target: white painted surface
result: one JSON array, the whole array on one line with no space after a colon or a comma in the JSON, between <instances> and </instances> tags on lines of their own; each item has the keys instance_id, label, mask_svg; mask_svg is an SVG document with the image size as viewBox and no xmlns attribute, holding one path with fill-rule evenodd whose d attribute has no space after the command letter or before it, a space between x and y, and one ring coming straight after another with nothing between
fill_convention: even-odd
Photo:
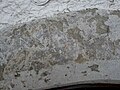
<instances>
[{"instance_id":1,"label":"white painted surface","mask_svg":"<svg viewBox=\"0 0 120 90\"><path fill-rule=\"evenodd\" d=\"M10 25L17 24L25 22L27 22L34 19L48 17L49 15L49 17L54 15L55 14L62 13L66 12L75 11L87 8L95 8L111 10L116 9L114 10L120 9L120 0L50 0L50 2L44 6L37 6L34 2L34 0L2 0L0 2L0 28L6 27L6 25ZM39 1L42 1L40 0L35 0L36 2L38 1L40 3ZM41 0L44 2L46 0Z\"/></svg>"}]
</instances>

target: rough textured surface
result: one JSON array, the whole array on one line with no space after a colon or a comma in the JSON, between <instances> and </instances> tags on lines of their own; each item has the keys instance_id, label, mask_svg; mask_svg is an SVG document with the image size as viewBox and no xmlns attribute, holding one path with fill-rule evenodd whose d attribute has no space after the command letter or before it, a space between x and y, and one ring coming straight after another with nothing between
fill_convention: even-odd
<instances>
[{"instance_id":1,"label":"rough textured surface","mask_svg":"<svg viewBox=\"0 0 120 90\"><path fill-rule=\"evenodd\" d=\"M0 89L5 90L14 89L12 90L21 89L25 90L32 89L45 88L45 87L76 82L81 81L99 79L115 79L120 80L120 72L112 74L112 70L111 63L114 69L120 68L120 38L119 32L120 24L120 19L119 15L120 11L112 10L104 10L95 8L93 9L88 9L72 12L59 14L52 17L41 19L34 20L30 22L18 25L14 25L8 28L1 29L0 32Z\"/></svg>"},{"instance_id":2,"label":"rough textured surface","mask_svg":"<svg viewBox=\"0 0 120 90\"><path fill-rule=\"evenodd\" d=\"M0 0L0 28L1 28L15 24L19 24L25 22L32 21L30 20L37 19L43 17L45 18L49 16L50 17L54 15L55 14L61 13L74 11L81 10L87 8L96 8L110 10L120 10L120 0L50 0L47 4L43 4L49 0ZM40 6L41 5L43 6Z\"/></svg>"}]
</instances>

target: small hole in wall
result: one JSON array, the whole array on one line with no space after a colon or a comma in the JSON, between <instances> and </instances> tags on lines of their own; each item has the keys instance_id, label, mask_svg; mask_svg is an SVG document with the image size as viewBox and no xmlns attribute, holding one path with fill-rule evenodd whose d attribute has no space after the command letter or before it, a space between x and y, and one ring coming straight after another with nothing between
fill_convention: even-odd
<instances>
[{"instance_id":1,"label":"small hole in wall","mask_svg":"<svg viewBox=\"0 0 120 90\"><path fill-rule=\"evenodd\" d=\"M107 76L109 75L104 75Z\"/></svg>"},{"instance_id":2,"label":"small hole in wall","mask_svg":"<svg viewBox=\"0 0 120 90\"><path fill-rule=\"evenodd\" d=\"M20 75L21 74L17 73L13 76L18 77L20 77Z\"/></svg>"},{"instance_id":3,"label":"small hole in wall","mask_svg":"<svg viewBox=\"0 0 120 90\"><path fill-rule=\"evenodd\" d=\"M67 76L67 74L64 75Z\"/></svg>"},{"instance_id":4,"label":"small hole in wall","mask_svg":"<svg viewBox=\"0 0 120 90\"><path fill-rule=\"evenodd\" d=\"M68 69L71 67L67 66Z\"/></svg>"}]
</instances>

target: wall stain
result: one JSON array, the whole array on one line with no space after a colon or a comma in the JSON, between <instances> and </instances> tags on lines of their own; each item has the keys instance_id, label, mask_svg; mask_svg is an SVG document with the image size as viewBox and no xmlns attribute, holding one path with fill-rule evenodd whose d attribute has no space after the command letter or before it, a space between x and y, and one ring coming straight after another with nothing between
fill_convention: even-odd
<instances>
[{"instance_id":1,"label":"wall stain","mask_svg":"<svg viewBox=\"0 0 120 90\"><path fill-rule=\"evenodd\" d=\"M41 69L46 67L47 66L43 63L38 61L34 61L31 63L31 67L33 67L33 68L36 72L36 74L39 74L39 70L41 70Z\"/></svg>"},{"instance_id":2,"label":"wall stain","mask_svg":"<svg viewBox=\"0 0 120 90\"><path fill-rule=\"evenodd\" d=\"M85 14L89 12L92 12L92 15L94 15L98 9L99 8L92 8L94 9L87 8L87 9L79 11L80 13Z\"/></svg>"},{"instance_id":3,"label":"wall stain","mask_svg":"<svg viewBox=\"0 0 120 90\"><path fill-rule=\"evenodd\" d=\"M100 72L98 68L99 68L99 65L95 64L91 65L93 66L89 66L87 67L91 69L91 71Z\"/></svg>"},{"instance_id":4,"label":"wall stain","mask_svg":"<svg viewBox=\"0 0 120 90\"><path fill-rule=\"evenodd\" d=\"M49 29L52 30L57 30L55 29L62 31L63 31L63 22L62 21L52 20L46 20L47 26L49 26Z\"/></svg>"},{"instance_id":5,"label":"wall stain","mask_svg":"<svg viewBox=\"0 0 120 90\"><path fill-rule=\"evenodd\" d=\"M41 76L42 77L44 77L50 74L48 71L46 71L42 73Z\"/></svg>"},{"instance_id":6,"label":"wall stain","mask_svg":"<svg viewBox=\"0 0 120 90\"><path fill-rule=\"evenodd\" d=\"M96 33L100 34L98 35L105 34L107 33L107 35L110 31L109 26L105 25L105 21L106 21L110 18L107 16L101 16L98 12L97 15L96 15L89 19L87 21L91 23L92 22L95 20L97 22L96 27Z\"/></svg>"},{"instance_id":7,"label":"wall stain","mask_svg":"<svg viewBox=\"0 0 120 90\"><path fill-rule=\"evenodd\" d=\"M120 19L120 10L115 10L111 12L110 11L110 15L117 15Z\"/></svg>"},{"instance_id":8,"label":"wall stain","mask_svg":"<svg viewBox=\"0 0 120 90\"><path fill-rule=\"evenodd\" d=\"M81 74L82 72L83 76L87 76L87 71L82 71Z\"/></svg>"},{"instance_id":9,"label":"wall stain","mask_svg":"<svg viewBox=\"0 0 120 90\"><path fill-rule=\"evenodd\" d=\"M87 61L89 61L81 54L79 54L77 58L76 60L75 58L75 62L78 63L83 63Z\"/></svg>"},{"instance_id":10,"label":"wall stain","mask_svg":"<svg viewBox=\"0 0 120 90\"><path fill-rule=\"evenodd\" d=\"M3 71L4 73L5 64L1 65L0 66L0 81L4 80Z\"/></svg>"},{"instance_id":11,"label":"wall stain","mask_svg":"<svg viewBox=\"0 0 120 90\"><path fill-rule=\"evenodd\" d=\"M68 35L71 37L74 37L72 38L79 41L77 42L83 42L83 38L81 34L80 36L80 32L81 30L77 27L73 28L72 28L68 30L67 31Z\"/></svg>"}]
</instances>

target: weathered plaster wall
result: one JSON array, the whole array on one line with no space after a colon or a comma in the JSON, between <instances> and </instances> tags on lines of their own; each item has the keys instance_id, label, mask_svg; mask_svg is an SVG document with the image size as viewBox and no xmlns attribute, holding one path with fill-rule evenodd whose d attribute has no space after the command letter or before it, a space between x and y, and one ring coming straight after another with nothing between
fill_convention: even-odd
<instances>
[{"instance_id":1,"label":"weathered plaster wall","mask_svg":"<svg viewBox=\"0 0 120 90\"><path fill-rule=\"evenodd\" d=\"M45 88L51 86L70 83L89 80L110 79L116 80L120 80L120 75L119 71L120 67L120 34L119 36L120 28L120 10L106 10L95 8L93 9L87 9L73 12L65 13L61 13L52 17L42 19L32 20L31 22L25 23L18 25L14 25L8 28L4 28L0 30L0 89L5 90L18 90L22 89L23 90L32 89Z\"/></svg>"},{"instance_id":2,"label":"weathered plaster wall","mask_svg":"<svg viewBox=\"0 0 120 90\"><path fill-rule=\"evenodd\" d=\"M42 6L41 5L47 0L40 0L44 2L39 4L38 0L4 0L0 0L0 90L25 90L43 88L65 84L83 81L94 80L120 80L120 29L120 0L50 0L50 2ZM33 2L37 1L37 3Z\"/></svg>"}]
</instances>

